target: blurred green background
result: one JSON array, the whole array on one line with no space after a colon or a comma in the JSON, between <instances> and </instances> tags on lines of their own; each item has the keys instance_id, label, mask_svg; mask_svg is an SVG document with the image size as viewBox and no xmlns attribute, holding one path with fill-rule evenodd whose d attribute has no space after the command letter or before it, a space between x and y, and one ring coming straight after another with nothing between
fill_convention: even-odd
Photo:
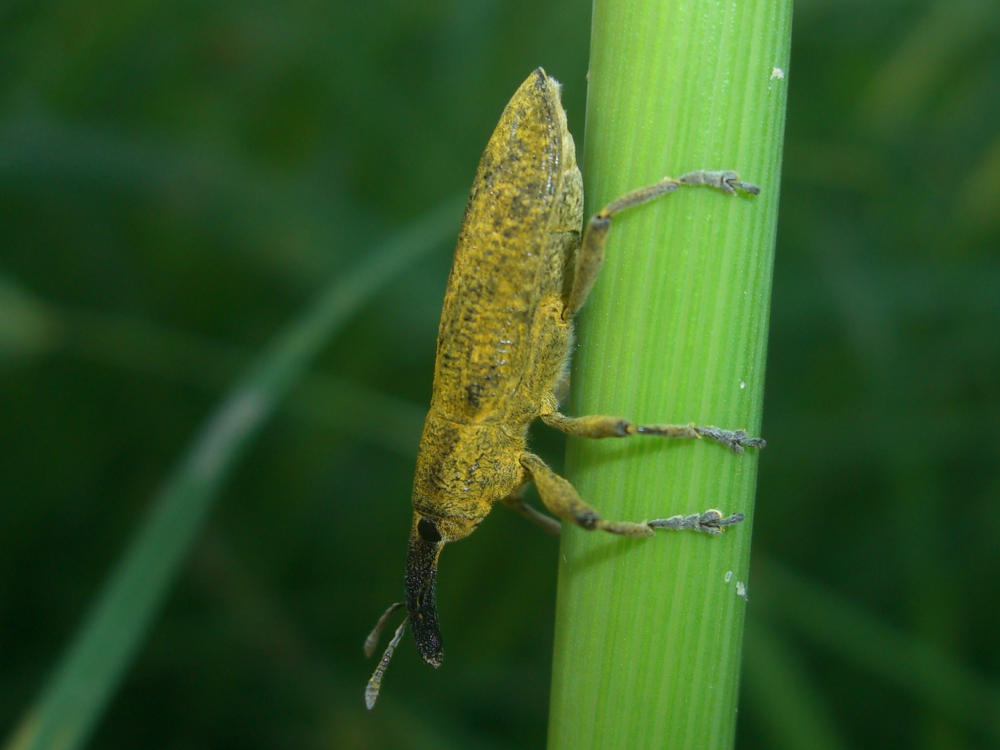
<instances>
[{"instance_id":1,"label":"blurred green background","mask_svg":"<svg viewBox=\"0 0 1000 750\"><path fill-rule=\"evenodd\" d=\"M91 747L510 748L544 745L557 545L512 514L497 512L470 543L450 548L438 590L449 659L438 673L423 667L404 641L376 713L363 710L362 689L372 667L360 645L378 615L401 591L412 464L430 383L437 319L460 209L482 148L506 99L539 63L562 81L571 126L582 140L590 4L384 0L368 3L139 2L15 2L0 5L0 727L5 736L37 695L180 455L248 364L324 290L416 223L444 210L438 241L375 294L368 296L229 474L188 562L91 739ZM1000 653L995 602L1000 596L1000 449L1000 5L983 0L801 1L796 9L764 426L770 445L761 462L738 738L740 748L986 748L1000 746ZM558 463L563 443L540 429L538 449ZM663 165L666 172L707 165Z\"/></svg>"}]
</instances>

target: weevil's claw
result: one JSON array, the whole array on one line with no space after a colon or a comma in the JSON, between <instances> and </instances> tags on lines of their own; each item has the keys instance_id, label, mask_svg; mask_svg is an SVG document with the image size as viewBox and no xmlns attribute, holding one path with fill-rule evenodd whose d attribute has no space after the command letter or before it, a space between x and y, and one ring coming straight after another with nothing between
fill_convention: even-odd
<instances>
[{"instance_id":1,"label":"weevil's claw","mask_svg":"<svg viewBox=\"0 0 1000 750\"><path fill-rule=\"evenodd\" d=\"M736 513L723 517L722 513L716 509L710 509L701 515L699 530L710 534L718 534L725 530L725 527L741 523L745 518L744 513Z\"/></svg>"},{"instance_id":2,"label":"weevil's claw","mask_svg":"<svg viewBox=\"0 0 1000 750\"><path fill-rule=\"evenodd\" d=\"M760 193L760 187L755 184L744 182L739 180L739 175L733 171L725 171L720 174L720 189L729 194L734 194L738 191L742 191L749 194L756 195Z\"/></svg>"},{"instance_id":3,"label":"weevil's claw","mask_svg":"<svg viewBox=\"0 0 1000 750\"><path fill-rule=\"evenodd\" d=\"M733 180L729 182L729 185L734 188L742 191L748 194L754 195L758 195L761 191L760 187L756 184Z\"/></svg>"},{"instance_id":4,"label":"weevil's claw","mask_svg":"<svg viewBox=\"0 0 1000 750\"><path fill-rule=\"evenodd\" d=\"M695 431L702 437L721 444L729 448L735 454L742 454L745 448L749 447L761 449L765 448L767 444L763 438L750 436L743 430L732 431L712 426L695 426Z\"/></svg>"},{"instance_id":5,"label":"weevil's claw","mask_svg":"<svg viewBox=\"0 0 1000 750\"><path fill-rule=\"evenodd\" d=\"M725 171L721 173L721 183L720 188L724 191L730 194L734 194L739 190L749 194L756 195L760 193L760 187L755 184L746 182L739 180L739 174L733 171Z\"/></svg>"}]
</instances>

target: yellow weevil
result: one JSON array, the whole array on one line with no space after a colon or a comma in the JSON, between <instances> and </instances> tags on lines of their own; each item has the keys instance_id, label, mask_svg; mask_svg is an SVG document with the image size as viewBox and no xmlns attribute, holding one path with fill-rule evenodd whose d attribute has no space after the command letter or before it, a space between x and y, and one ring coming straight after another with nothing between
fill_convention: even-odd
<instances>
[{"instance_id":1,"label":"yellow weevil","mask_svg":"<svg viewBox=\"0 0 1000 750\"><path fill-rule=\"evenodd\" d=\"M631 192L606 206L584 226L582 179L556 81L538 67L514 93L484 151L470 193L445 294L438 336L432 396L419 447L412 493L413 515L405 573L405 601L390 605L364 643L370 657L389 616L404 605L407 611L365 689L366 707L373 708L388 664L409 623L422 660L437 668L443 657L435 599L436 568L442 546L470 535L499 501L558 534L559 522L524 504L520 492L532 480L544 505L556 517L582 527L631 536L652 536L655 529L687 529L715 534L742 520L742 513L725 517L717 510L638 523L606 520L580 498L573 486L526 448L526 429L537 418L566 434L589 438L624 437L639 435L713 440L740 454L745 446L764 447L764 441L742 432L695 425L640 425L611 415L572 417L560 413L557 395L566 383L573 331L572 319L586 299L601 266L612 217L622 211L668 194L682 186L708 186L728 193L760 191L730 171L696 171Z\"/></svg>"}]
</instances>

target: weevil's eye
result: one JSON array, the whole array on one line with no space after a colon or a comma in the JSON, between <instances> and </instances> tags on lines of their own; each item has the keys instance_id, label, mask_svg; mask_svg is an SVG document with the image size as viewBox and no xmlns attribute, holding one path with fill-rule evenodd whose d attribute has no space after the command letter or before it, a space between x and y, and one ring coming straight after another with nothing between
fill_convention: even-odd
<instances>
[{"instance_id":1,"label":"weevil's eye","mask_svg":"<svg viewBox=\"0 0 1000 750\"><path fill-rule=\"evenodd\" d=\"M441 541L441 535L434 523L426 519L421 519L417 525L417 529L418 533L423 540L427 542L434 543Z\"/></svg>"}]
</instances>

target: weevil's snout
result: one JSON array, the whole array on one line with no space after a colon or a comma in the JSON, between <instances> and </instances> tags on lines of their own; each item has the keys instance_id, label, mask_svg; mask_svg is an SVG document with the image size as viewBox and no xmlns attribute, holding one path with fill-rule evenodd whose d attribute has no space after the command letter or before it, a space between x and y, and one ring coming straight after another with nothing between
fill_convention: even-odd
<instances>
[{"instance_id":1,"label":"weevil's snout","mask_svg":"<svg viewBox=\"0 0 1000 750\"><path fill-rule=\"evenodd\" d=\"M408 617L419 653L425 662L436 668L443 662L443 652L436 608L435 586L438 559L445 542L435 522L415 512L408 550L405 585Z\"/></svg>"}]
</instances>

